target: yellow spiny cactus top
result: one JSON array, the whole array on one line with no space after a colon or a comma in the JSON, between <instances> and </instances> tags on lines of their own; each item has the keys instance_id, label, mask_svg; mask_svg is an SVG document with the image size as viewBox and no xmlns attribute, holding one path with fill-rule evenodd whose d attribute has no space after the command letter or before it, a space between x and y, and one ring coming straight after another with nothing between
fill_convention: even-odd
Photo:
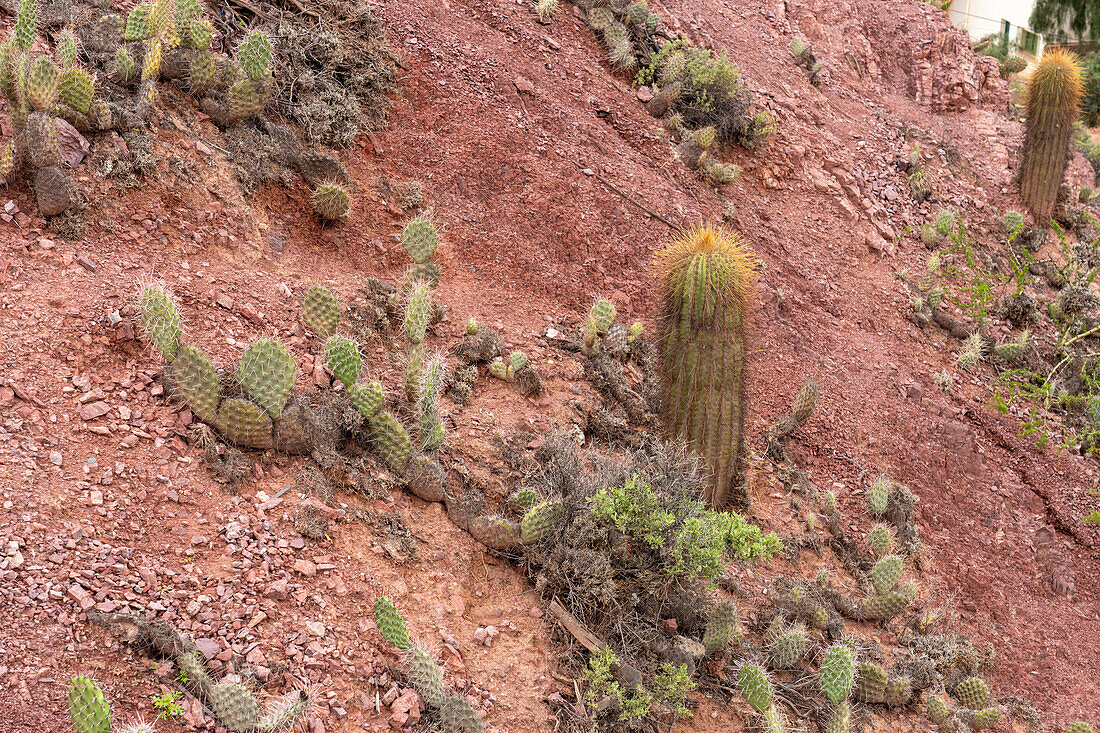
<instances>
[{"instance_id":1,"label":"yellow spiny cactus top","mask_svg":"<svg viewBox=\"0 0 1100 733\"><path fill-rule=\"evenodd\" d=\"M1056 120L1071 120L1076 116L1078 107L1084 92L1083 69L1077 54L1058 48L1044 53L1037 67L1033 72L1028 86L1027 99L1028 115L1034 117L1052 118Z\"/></svg>"},{"instance_id":2,"label":"yellow spiny cactus top","mask_svg":"<svg viewBox=\"0 0 1100 733\"><path fill-rule=\"evenodd\" d=\"M681 230L669 245L656 254L654 267L661 283L670 298L683 299L683 304L689 312L710 315L719 304L744 306L752 293L752 276L755 272L757 263L741 236L736 232L708 224L700 224Z\"/></svg>"}]
</instances>

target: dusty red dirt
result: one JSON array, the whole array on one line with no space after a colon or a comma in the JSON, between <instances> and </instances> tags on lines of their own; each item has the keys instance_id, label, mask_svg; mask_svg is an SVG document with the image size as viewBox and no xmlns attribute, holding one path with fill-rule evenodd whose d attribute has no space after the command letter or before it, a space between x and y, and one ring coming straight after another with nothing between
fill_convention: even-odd
<instances>
[{"instance_id":1,"label":"dusty red dirt","mask_svg":"<svg viewBox=\"0 0 1100 733\"><path fill-rule=\"evenodd\" d=\"M352 220L323 230L308 210L305 188L267 189L248 202L192 142L162 123L158 140L202 172L190 181L170 177L93 204L83 238L69 242L46 231L21 183L5 192L22 213L0 225L0 502L0 540L15 542L23 563L0 572L0 731L67 731L63 682L76 670L97 674L122 718L153 714L149 696L172 686L165 673L118 649L104 629L87 624L83 610L168 610L165 617L208 643L222 669L266 668L271 689L282 689L284 674L307 676L328 690L313 730L389 730L383 674L396 661L369 622L369 602L383 591L407 611L410 628L447 661L447 679L472 689L492 730L553 730L545 694L570 695L534 595L517 570L486 553L435 506L404 496L378 508L405 516L418 539L419 561L397 566L367 525L335 524L330 542L304 543L288 521L299 499L294 491L273 502L299 460L259 461L240 496L225 495L183 436L185 415L158 392L156 358L108 315L125 308L142 278L163 279L177 294L192 338L228 364L252 336L275 334L292 346L307 387L312 364L290 291L320 279L348 297L367 275L396 279L407 261L395 237L403 215L374 193L374 176L420 180L447 231L439 296L451 314L433 341L452 344L468 316L496 325L542 369L551 393L536 403L484 379L451 434L455 454L487 460L496 430L544 429L564 420L581 370L541 338L551 320L576 320L593 295L613 294L623 321L653 316L650 257L671 231L636 203L680 224L719 217L731 200L736 222L763 261L753 358L752 443L808 375L821 381L819 412L789 447L820 487L835 488L847 517L864 531L863 494L875 474L886 471L919 494L918 516L929 563L921 576L923 596L954 599L963 629L998 646L995 692L1029 697L1056 731L1078 716L1100 721L1096 660L1100 657L1100 533L1079 523L1097 467L1076 456L1037 449L1017 437L1018 423L985 407L989 378L959 374L949 396L932 384L932 374L953 367L954 342L937 332L921 332L905 318L910 292L894 273L923 268L928 252L911 238L892 240L948 202L979 223L1017 205L1009 182L1023 127L1005 119L1004 84L960 63L942 13L908 0L652 4L672 24L715 47L724 45L778 121L778 135L758 152L729 151L745 175L718 196L675 159L625 78L610 73L594 36L564 3L551 25L539 25L529 4L396 1L383 6L390 38L407 66L389 128L341 155L360 187ZM936 203L913 205L896 164L908 151L907 126L940 172ZM794 32L810 40L829 71L825 85L812 88L787 51ZM781 495L762 491L756 511L777 530L797 524ZM684 728L737 730L740 713L705 705ZM396 387L399 364L373 343L369 373ZM503 632L491 648L475 644L472 632L491 623ZM982 80L969 101L949 79ZM935 48L930 70L913 60Z\"/></svg>"}]
</instances>

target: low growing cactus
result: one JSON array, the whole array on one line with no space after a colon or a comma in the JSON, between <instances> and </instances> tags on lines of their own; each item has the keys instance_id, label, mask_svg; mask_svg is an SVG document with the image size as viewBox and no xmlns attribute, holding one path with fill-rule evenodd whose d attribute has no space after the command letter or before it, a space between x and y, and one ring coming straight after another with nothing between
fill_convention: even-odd
<instances>
[{"instance_id":1,"label":"low growing cactus","mask_svg":"<svg viewBox=\"0 0 1100 733\"><path fill-rule=\"evenodd\" d=\"M827 650L822 661L820 677L822 687L828 699L835 705L839 705L848 697L852 690L855 678L855 668L853 655L851 649L843 644L835 644Z\"/></svg>"},{"instance_id":2,"label":"low growing cactus","mask_svg":"<svg viewBox=\"0 0 1100 733\"><path fill-rule=\"evenodd\" d=\"M894 544L894 537L887 525L877 524L868 532L867 539L867 543L872 555L877 558L881 558L887 555L892 551Z\"/></svg>"},{"instance_id":3,"label":"low growing cactus","mask_svg":"<svg viewBox=\"0 0 1100 733\"><path fill-rule=\"evenodd\" d=\"M296 375L296 366L292 356L282 344L269 338L252 342L243 352L236 371L237 379L247 395L273 418L279 417L294 386Z\"/></svg>"},{"instance_id":4,"label":"low growing cactus","mask_svg":"<svg viewBox=\"0 0 1100 733\"><path fill-rule=\"evenodd\" d=\"M981 710L989 700L989 687L981 677L970 677L963 680L956 686L954 694L963 707L973 710Z\"/></svg>"},{"instance_id":5,"label":"low growing cactus","mask_svg":"<svg viewBox=\"0 0 1100 733\"><path fill-rule=\"evenodd\" d=\"M884 669L879 665L871 663L859 664L856 670L856 679L852 694L856 700L867 703L883 703L887 682L887 675Z\"/></svg>"},{"instance_id":6,"label":"low growing cactus","mask_svg":"<svg viewBox=\"0 0 1100 733\"><path fill-rule=\"evenodd\" d=\"M738 622L736 606L730 601L726 600L720 603L712 610L706 625L702 641L704 647L708 653L718 652L726 648L730 641L739 638L743 633Z\"/></svg>"},{"instance_id":7,"label":"low growing cactus","mask_svg":"<svg viewBox=\"0 0 1100 733\"><path fill-rule=\"evenodd\" d=\"M871 572L871 580L877 594L882 595L894 589L899 581L903 570L903 559L896 555L887 555L875 563Z\"/></svg>"},{"instance_id":8,"label":"low growing cactus","mask_svg":"<svg viewBox=\"0 0 1100 733\"><path fill-rule=\"evenodd\" d=\"M439 243L438 232L431 211L420 214L408 221L403 229L401 236L402 245L415 264L422 265L428 263L438 247Z\"/></svg>"},{"instance_id":9,"label":"low growing cactus","mask_svg":"<svg viewBox=\"0 0 1100 733\"><path fill-rule=\"evenodd\" d=\"M773 688L764 670L757 664L750 662L744 662L738 671L737 685L741 695L756 711L762 712L771 707L773 699Z\"/></svg>"},{"instance_id":10,"label":"low growing cactus","mask_svg":"<svg viewBox=\"0 0 1100 733\"><path fill-rule=\"evenodd\" d=\"M302 309L303 319L308 327L324 339L335 333L339 317L339 308L336 298L328 288L320 285L314 285L308 290L303 298Z\"/></svg>"},{"instance_id":11,"label":"low growing cactus","mask_svg":"<svg viewBox=\"0 0 1100 733\"><path fill-rule=\"evenodd\" d=\"M392 645L402 650L408 650L411 644L404 619L395 605L390 599L384 596L378 596L375 601L373 609L375 623L384 639Z\"/></svg>"},{"instance_id":12,"label":"low growing cactus","mask_svg":"<svg viewBox=\"0 0 1100 733\"><path fill-rule=\"evenodd\" d=\"M325 356L328 367L341 383L350 388L357 380L362 367L362 360L358 345L353 339L338 335L331 335L325 343Z\"/></svg>"},{"instance_id":13,"label":"low growing cactus","mask_svg":"<svg viewBox=\"0 0 1100 733\"><path fill-rule=\"evenodd\" d=\"M780 670L791 669L795 668L805 652L808 643L808 639L804 627L797 626L790 629L781 635L769 646L768 655L769 662L773 668Z\"/></svg>"},{"instance_id":14,"label":"low growing cactus","mask_svg":"<svg viewBox=\"0 0 1100 733\"><path fill-rule=\"evenodd\" d=\"M351 201L349 193L342 184L334 182L320 184L313 192L311 202L316 213L327 221L343 221L350 215ZM239 92L242 108L249 107L252 103L247 89L243 89ZM248 114L240 114L241 117L252 116L262 110L262 105L260 109Z\"/></svg>"},{"instance_id":15,"label":"low growing cactus","mask_svg":"<svg viewBox=\"0 0 1100 733\"><path fill-rule=\"evenodd\" d=\"M165 288L151 285L142 288L139 294L139 308L142 325L148 338L166 361L173 361L182 339L182 321L174 300Z\"/></svg>"},{"instance_id":16,"label":"low growing cactus","mask_svg":"<svg viewBox=\"0 0 1100 733\"><path fill-rule=\"evenodd\" d=\"M101 688L93 679L84 675L79 675L72 678L68 693L68 707L76 733L111 733L111 714L110 707Z\"/></svg>"},{"instance_id":17,"label":"low growing cactus","mask_svg":"<svg viewBox=\"0 0 1100 733\"><path fill-rule=\"evenodd\" d=\"M526 512L521 522L520 531L521 541L525 544L532 544L540 541L548 536L562 508L561 502L551 500L539 503Z\"/></svg>"}]
</instances>

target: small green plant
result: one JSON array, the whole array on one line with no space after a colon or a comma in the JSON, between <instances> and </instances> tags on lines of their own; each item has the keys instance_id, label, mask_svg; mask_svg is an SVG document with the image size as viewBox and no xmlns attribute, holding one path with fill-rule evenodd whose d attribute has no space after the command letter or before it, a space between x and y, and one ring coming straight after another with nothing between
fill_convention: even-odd
<instances>
[{"instance_id":1,"label":"small green plant","mask_svg":"<svg viewBox=\"0 0 1100 733\"><path fill-rule=\"evenodd\" d=\"M639 480L636 475L626 481L622 487L613 487L600 490L588 499L591 510L597 518L611 522L621 532L640 537L652 547L659 547L665 544L664 532L675 523L676 519L672 513L661 508L657 497L649 486Z\"/></svg>"},{"instance_id":2,"label":"small green plant","mask_svg":"<svg viewBox=\"0 0 1100 733\"><path fill-rule=\"evenodd\" d=\"M594 708L607 699L611 699L611 707L618 710L618 719L624 721L636 720L646 717L650 712L654 700L653 695L640 685L629 693L625 693L619 682L614 679L613 669L620 664L619 658L611 649L606 647L591 656L588 666L582 674L588 685L585 695L585 703Z\"/></svg>"},{"instance_id":3,"label":"small green plant","mask_svg":"<svg viewBox=\"0 0 1100 733\"><path fill-rule=\"evenodd\" d=\"M161 720L173 720L183 713L183 707L180 701L182 694L179 690L175 690L156 695L151 696L153 707L157 714L157 718Z\"/></svg>"}]
</instances>

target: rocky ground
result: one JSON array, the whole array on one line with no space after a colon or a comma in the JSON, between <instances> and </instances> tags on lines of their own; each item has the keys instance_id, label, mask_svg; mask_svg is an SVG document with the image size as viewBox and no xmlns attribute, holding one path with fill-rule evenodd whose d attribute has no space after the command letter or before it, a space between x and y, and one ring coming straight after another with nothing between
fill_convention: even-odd
<instances>
[{"instance_id":1,"label":"rocky ground","mask_svg":"<svg viewBox=\"0 0 1100 733\"><path fill-rule=\"evenodd\" d=\"M326 541L306 540L292 521L303 502L292 480L303 460L250 453L251 478L232 492L216 481L200 450L184 442L192 416L164 395L158 360L134 333L132 295L141 280L163 280L179 297L190 337L227 364L253 336L277 336L294 351L304 390L330 383L298 318L297 297L308 283L323 281L347 302L368 275L395 281L407 261L396 237L404 212L376 190L375 179L419 180L447 231L439 255L446 318L430 339L434 347L454 344L471 315L501 330L508 344L525 350L547 380L548 394L533 400L483 376L467 408L449 405L451 453L495 480L498 435L525 435L518 448L571 418L570 400L589 393L577 361L546 337L548 326L576 324L592 296L608 294L626 322L653 318L650 256L676 226L727 212L763 261L753 339L751 445L762 452L761 433L809 375L822 383L818 413L788 448L818 486L833 489L857 533L870 523L860 508L872 477L886 471L915 491L923 542L922 595L930 606L951 599L960 629L999 649L991 681L1000 694L1028 696L1056 731L1078 716L1100 721L1094 678L1100 647L1100 532L1079 522L1099 474L1094 463L1017 438L1020 423L987 407L989 375L954 371L956 341L908 322L909 291L895 273L923 269L929 251L902 232L952 204L990 241L1000 212L1019 207L1010 184L1023 126L1008 119L1006 85L930 5L904 0L652 3L673 29L730 52L763 105L776 113L778 134L761 150L729 152L745 174L716 194L677 161L625 77L611 73L595 38L568 4L545 26L527 3L446 0L428 5L396 0L382 5L389 37L407 66L389 126L340 154L359 186L351 221L323 229L308 209L304 185L240 195L209 122L194 122L183 98L169 97L156 123L158 173L135 188L96 183L89 165L76 178L101 189L79 237L62 237L33 214L32 197L20 181L4 190L0 248L0 730L68 731L63 685L73 672L92 672L103 682L121 718L154 715L150 696L173 688L170 669L124 651L88 613L153 613L193 635L213 669L250 673L273 694L305 680L325 690L311 730L385 730L415 722L422 711L369 618L373 595L385 592L406 611L410 628L446 664L448 683L467 693L495 731L554 730L547 696L572 696L572 684L556 661L563 647L532 588L517 569L452 525L440 507L409 496L378 471L362 494L339 496ZM789 533L799 524L768 464L758 463L755 515L768 527ZM938 175L933 201L914 204L901 166L915 140ZM370 374L393 388L400 382L400 356L383 340L366 345ZM738 729L744 712L704 702L685 729ZM796 33L811 42L828 75L814 88L787 51ZM203 729L202 711L185 698L184 714L161 730ZM924 718L875 720L880 730L926 729ZM956 388L944 395L931 378L945 368L956 374ZM1088 166L1078 160L1071 174L1082 184Z\"/></svg>"}]
</instances>

